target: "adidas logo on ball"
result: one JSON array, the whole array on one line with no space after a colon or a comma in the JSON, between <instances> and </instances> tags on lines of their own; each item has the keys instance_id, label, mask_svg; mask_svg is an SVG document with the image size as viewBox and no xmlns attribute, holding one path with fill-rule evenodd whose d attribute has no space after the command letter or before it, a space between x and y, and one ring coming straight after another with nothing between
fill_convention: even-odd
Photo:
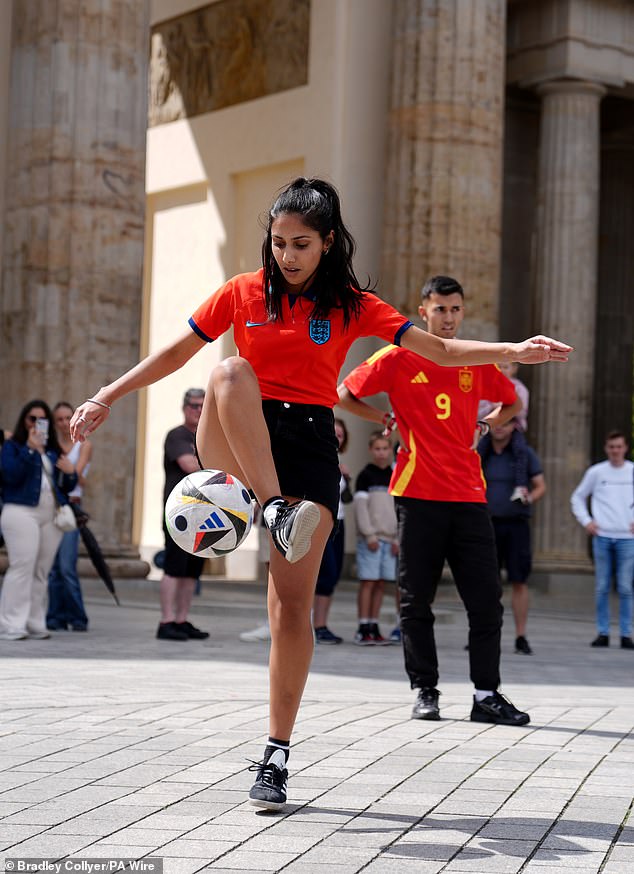
<instances>
[{"instance_id":1,"label":"adidas logo on ball","mask_svg":"<svg viewBox=\"0 0 634 874\"><path fill-rule=\"evenodd\" d=\"M217 513L212 513L200 526L201 530L206 528L207 529L222 528L226 527L224 521L219 517Z\"/></svg>"}]
</instances>

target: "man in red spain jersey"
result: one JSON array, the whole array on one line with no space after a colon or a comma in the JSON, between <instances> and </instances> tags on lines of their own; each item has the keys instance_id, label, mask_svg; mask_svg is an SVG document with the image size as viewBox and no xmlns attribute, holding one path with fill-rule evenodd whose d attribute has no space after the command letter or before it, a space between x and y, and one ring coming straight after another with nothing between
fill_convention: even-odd
<instances>
[{"instance_id":1,"label":"man in red spain jersey","mask_svg":"<svg viewBox=\"0 0 634 874\"><path fill-rule=\"evenodd\" d=\"M501 404L476 426L481 433L510 419L521 407L513 385L495 365L442 367L394 346L386 346L357 368L339 386L340 406L374 422L383 421L383 413L359 399L386 391L402 438L390 487L398 509L400 550L399 583L401 594L401 625L406 670L417 695L411 717L421 719L439 719L438 663L433 627L432 605L446 559L449 564L468 615L470 674L475 690L471 720L509 725L525 725L530 719L498 692L502 609L494 534L486 502L486 489L474 435L479 400L488 397L500 398ZM459 283L450 277L436 276L424 285L419 313L432 335L447 339L454 338L464 317L464 292Z\"/></svg>"}]
</instances>

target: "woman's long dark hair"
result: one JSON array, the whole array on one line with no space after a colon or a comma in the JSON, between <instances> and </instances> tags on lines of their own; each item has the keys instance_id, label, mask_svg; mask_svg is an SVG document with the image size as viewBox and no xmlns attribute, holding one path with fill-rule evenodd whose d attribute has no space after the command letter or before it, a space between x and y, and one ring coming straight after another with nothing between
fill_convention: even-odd
<instances>
[{"instance_id":1,"label":"woman's long dark hair","mask_svg":"<svg viewBox=\"0 0 634 874\"><path fill-rule=\"evenodd\" d=\"M335 417L334 421L335 425L339 425L343 432L344 436L340 446L338 450L339 454L343 453L347 448L349 440L349 433L345 422L342 418Z\"/></svg>"},{"instance_id":2,"label":"woman's long dark hair","mask_svg":"<svg viewBox=\"0 0 634 874\"><path fill-rule=\"evenodd\" d=\"M316 292L316 300L310 318L327 318L333 308L343 309L344 327L348 327L351 317L358 317L362 306L362 291L366 291L368 287L362 287L353 271L352 260L356 246L353 238L342 221L339 196L335 188L329 183L321 179L298 177L279 194L269 212L265 237L262 248L262 261L264 270L263 287L266 308L270 318L282 319L282 295L285 290L284 280L273 254L271 227L274 219L283 214L295 214L301 217L307 226L318 232L323 241L332 230L335 239L327 254L322 255L312 286Z\"/></svg>"},{"instance_id":3,"label":"woman's long dark hair","mask_svg":"<svg viewBox=\"0 0 634 874\"><path fill-rule=\"evenodd\" d=\"M28 439L29 432L25 423L26 416L34 409L39 407L44 410L45 416L49 422L49 433L45 449L53 451L58 455L62 455L63 451L58 440L54 425L51 411L47 403L39 398L28 402L23 408L20 413L14 429L11 439L20 444L25 445Z\"/></svg>"}]
</instances>

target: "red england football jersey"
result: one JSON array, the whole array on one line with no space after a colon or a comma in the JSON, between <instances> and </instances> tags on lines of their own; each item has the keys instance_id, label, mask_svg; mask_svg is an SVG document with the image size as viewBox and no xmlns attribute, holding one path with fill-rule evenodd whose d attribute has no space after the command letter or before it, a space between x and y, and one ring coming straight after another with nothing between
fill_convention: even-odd
<instances>
[{"instance_id":1,"label":"red england football jersey","mask_svg":"<svg viewBox=\"0 0 634 874\"><path fill-rule=\"evenodd\" d=\"M233 324L235 342L239 352L252 366L257 376L263 398L300 403L311 403L332 407L338 401L337 388L338 377L350 346L358 337L373 336L398 344L403 332L413 324L387 303L371 293L363 293L361 313L358 318L353 318L344 330L342 309L333 309L326 320L309 317L315 303L307 296L283 295L283 319L271 320L266 313L262 287L263 269L258 272L239 275L230 280L200 306L189 320L190 327L204 340L210 342L219 337Z\"/></svg>"},{"instance_id":2,"label":"red england football jersey","mask_svg":"<svg viewBox=\"0 0 634 874\"><path fill-rule=\"evenodd\" d=\"M479 400L493 397L503 404L512 404L516 398L515 387L494 364L469 367L446 367L438 365L408 350L387 346L377 352L345 378L344 384L355 397L361 398L384 392L388 393L402 439L390 485L392 495L437 501L486 502L486 488L477 451L472 449Z\"/></svg>"}]
</instances>

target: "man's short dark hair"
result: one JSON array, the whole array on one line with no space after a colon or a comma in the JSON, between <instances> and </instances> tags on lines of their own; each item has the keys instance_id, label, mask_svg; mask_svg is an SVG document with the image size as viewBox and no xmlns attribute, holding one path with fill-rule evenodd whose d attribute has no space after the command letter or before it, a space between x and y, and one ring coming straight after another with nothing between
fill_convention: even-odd
<instances>
[{"instance_id":1,"label":"man's short dark hair","mask_svg":"<svg viewBox=\"0 0 634 874\"><path fill-rule=\"evenodd\" d=\"M619 430L612 430L606 434L605 440L606 444L609 440L623 439L626 445L630 445L628 439L624 432Z\"/></svg>"},{"instance_id":2,"label":"man's short dark hair","mask_svg":"<svg viewBox=\"0 0 634 874\"><path fill-rule=\"evenodd\" d=\"M201 388L191 388L186 391L183 401L183 406L188 405L192 399L200 399L205 397L205 390Z\"/></svg>"},{"instance_id":3,"label":"man's short dark hair","mask_svg":"<svg viewBox=\"0 0 634 874\"><path fill-rule=\"evenodd\" d=\"M423 301L427 300L432 293L446 296L457 293L464 299L464 292L462 287L458 281L451 277L442 275L438 275L430 278L423 287L421 293L421 297Z\"/></svg>"}]
</instances>

